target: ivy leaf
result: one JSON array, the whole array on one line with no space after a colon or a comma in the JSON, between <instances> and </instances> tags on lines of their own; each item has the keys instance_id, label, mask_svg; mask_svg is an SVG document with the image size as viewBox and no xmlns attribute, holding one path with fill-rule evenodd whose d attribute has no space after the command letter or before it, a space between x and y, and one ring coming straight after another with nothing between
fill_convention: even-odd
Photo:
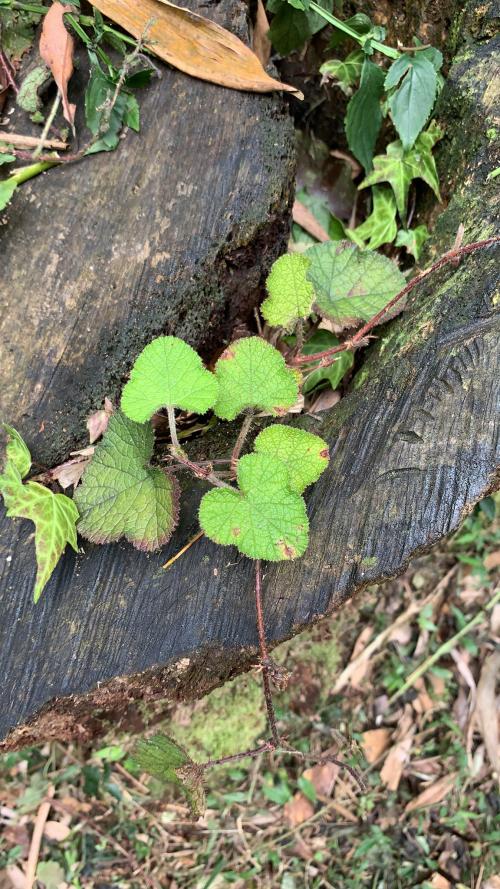
<instances>
[{"instance_id":1,"label":"ivy leaf","mask_svg":"<svg viewBox=\"0 0 500 889\"><path fill-rule=\"evenodd\" d=\"M190 346L181 339L171 336L157 338L145 347L136 360L131 371L129 382L124 387L121 400L121 407L126 416L138 423L143 423L162 407L170 406L200 414L206 413L216 402L218 390L217 380L211 372L205 369L199 356Z\"/></svg>"},{"instance_id":2,"label":"ivy leaf","mask_svg":"<svg viewBox=\"0 0 500 889\"><path fill-rule=\"evenodd\" d=\"M84 471L82 482L75 491L74 498L80 512L79 531L83 536L95 543L115 542L123 536L138 549L146 551L158 550L169 539L176 525L178 516L178 488L176 480L161 469L150 467L149 462L153 453L154 435L151 425L138 425L117 410L110 418L107 430L96 448L91 461Z\"/></svg>"},{"instance_id":3,"label":"ivy leaf","mask_svg":"<svg viewBox=\"0 0 500 889\"><path fill-rule=\"evenodd\" d=\"M268 294L261 307L261 312L265 320L273 327L282 327L286 330L291 330L299 318L306 318L311 312L314 295L313 285L307 280L306 273L311 261L305 256L300 254L285 254L275 261L267 278L266 287Z\"/></svg>"},{"instance_id":4,"label":"ivy leaf","mask_svg":"<svg viewBox=\"0 0 500 889\"><path fill-rule=\"evenodd\" d=\"M268 11L275 13L268 34L269 39L278 53L284 56L299 48L316 33L326 27L326 21L318 14L304 8L295 8L289 3L274 2L267 4ZM333 8L333 0L319 0L319 5L331 12Z\"/></svg>"},{"instance_id":5,"label":"ivy leaf","mask_svg":"<svg viewBox=\"0 0 500 889\"><path fill-rule=\"evenodd\" d=\"M374 250L386 243L392 243L396 237L397 231L396 215L397 209L393 191L389 187L381 186L374 186L372 190L373 204L372 212L363 223L356 228L353 233L357 242L368 240L367 248Z\"/></svg>"},{"instance_id":6,"label":"ivy leaf","mask_svg":"<svg viewBox=\"0 0 500 889\"><path fill-rule=\"evenodd\" d=\"M382 121L382 114L380 102L384 89L384 75L382 69L365 57L361 73L360 87L348 104L345 122L346 135L350 150L367 171L371 170L376 141Z\"/></svg>"},{"instance_id":7,"label":"ivy leaf","mask_svg":"<svg viewBox=\"0 0 500 889\"><path fill-rule=\"evenodd\" d=\"M308 519L303 498L289 489L289 478L287 469L280 460L266 454L252 453L241 458L238 462L238 480L239 490L219 488L208 492L202 499L199 512L200 524L206 535L216 543L224 545L235 545L241 553L253 559L264 559L270 561L280 561L298 558L305 552L308 544Z\"/></svg>"},{"instance_id":8,"label":"ivy leaf","mask_svg":"<svg viewBox=\"0 0 500 889\"><path fill-rule=\"evenodd\" d=\"M405 247L406 251L414 257L418 261L420 257L424 243L431 237L426 225L420 225L415 228L407 230L400 229L397 234L397 237L395 242L396 246L401 246Z\"/></svg>"},{"instance_id":9,"label":"ivy leaf","mask_svg":"<svg viewBox=\"0 0 500 889\"><path fill-rule=\"evenodd\" d=\"M437 72L430 60L418 53L407 60L401 57L391 66L386 78L385 85L386 89L398 82L400 75L399 71L404 72L400 85L391 96L389 100L389 106L394 124L405 149L411 148L430 115L434 104L437 88Z\"/></svg>"},{"instance_id":10,"label":"ivy leaf","mask_svg":"<svg viewBox=\"0 0 500 889\"><path fill-rule=\"evenodd\" d=\"M345 95L350 96L353 88L359 81L365 57L364 52L361 49L351 52L344 60L334 59L327 61L320 67L319 72L324 78L335 80Z\"/></svg>"},{"instance_id":11,"label":"ivy leaf","mask_svg":"<svg viewBox=\"0 0 500 889\"><path fill-rule=\"evenodd\" d=\"M268 427L260 432L255 440L254 447L256 453L267 454L283 463L288 473L288 486L293 492L300 494L310 485L316 482L329 463L329 453L327 443L318 436L304 430L276 424Z\"/></svg>"},{"instance_id":12,"label":"ivy leaf","mask_svg":"<svg viewBox=\"0 0 500 889\"><path fill-rule=\"evenodd\" d=\"M433 120L427 130L419 135L413 147L405 152L400 139L387 145L386 154L375 157L373 161L374 170L368 174L358 187L363 188L384 182L389 182L394 192L398 211L402 219L405 220L409 186L412 180L419 178L426 182L432 189L440 202L439 181L435 161L432 155L432 149L435 144L442 136L442 132L438 125Z\"/></svg>"},{"instance_id":13,"label":"ivy leaf","mask_svg":"<svg viewBox=\"0 0 500 889\"><path fill-rule=\"evenodd\" d=\"M219 396L214 408L215 415L222 419L231 420L247 408L258 408L274 415L283 415L298 399L298 384L295 372L287 368L280 352L260 337L250 337L235 341L226 349L217 362L215 372L219 385Z\"/></svg>"},{"instance_id":14,"label":"ivy leaf","mask_svg":"<svg viewBox=\"0 0 500 889\"><path fill-rule=\"evenodd\" d=\"M78 552L76 529L76 523L78 519L78 511L73 501L64 494L55 494L49 489L35 482L22 483L20 475L15 478L13 472L8 472L0 478L0 489L5 503L7 516L30 519L35 525L35 545L37 564L37 572L34 590L34 601L37 602L67 544L71 545L74 550Z\"/></svg>"},{"instance_id":15,"label":"ivy leaf","mask_svg":"<svg viewBox=\"0 0 500 889\"><path fill-rule=\"evenodd\" d=\"M197 818L203 815L205 808L205 798L203 786L203 769L195 763L183 748L168 736L161 734L157 734L151 738L139 740L134 750L133 757L138 766L152 776L166 782L172 783L179 787L187 799L193 817Z\"/></svg>"},{"instance_id":16,"label":"ivy leaf","mask_svg":"<svg viewBox=\"0 0 500 889\"><path fill-rule=\"evenodd\" d=\"M335 360L331 365L315 369L313 363L307 366L302 391L304 395L309 394L318 387L324 388L327 384L335 391L349 369L353 366L354 356L351 351L345 350L337 355ZM338 338L328 330L319 329L303 344L302 354L311 355L332 348L340 344Z\"/></svg>"},{"instance_id":17,"label":"ivy leaf","mask_svg":"<svg viewBox=\"0 0 500 889\"><path fill-rule=\"evenodd\" d=\"M316 304L320 314L334 320L340 320L344 318L358 318L368 320L385 306L405 285L405 279L395 264L386 257L371 251L363 251L351 243L344 241L316 245L308 250L307 254L313 261L307 275L314 285L316 296Z\"/></svg>"},{"instance_id":18,"label":"ivy leaf","mask_svg":"<svg viewBox=\"0 0 500 889\"><path fill-rule=\"evenodd\" d=\"M24 441L18 432L12 427L5 423L0 423L0 427L3 433L4 445L2 449L5 455L0 454L0 469L3 473L9 464L13 465L19 474L21 479L27 475L31 467L31 455Z\"/></svg>"}]
</instances>

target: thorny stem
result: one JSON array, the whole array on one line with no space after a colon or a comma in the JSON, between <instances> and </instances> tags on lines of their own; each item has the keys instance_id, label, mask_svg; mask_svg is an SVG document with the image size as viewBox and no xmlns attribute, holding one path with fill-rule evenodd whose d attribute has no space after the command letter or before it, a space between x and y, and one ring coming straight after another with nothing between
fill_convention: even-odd
<instances>
[{"instance_id":1,"label":"thorny stem","mask_svg":"<svg viewBox=\"0 0 500 889\"><path fill-rule=\"evenodd\" d=\"M257 747L234 754L225 756L214 760L209 760L199 764L201 768L206 769L215 766L237 761L247 757L251 757L254 758L266 752L273 752L276 748L276 744L271 738L270 740Z\"/></svg>"},{"instance_id":2,"label":"thorny stem","mask_svg":"<svg viewBox=\"0 0 500 889\"><path fill-rule=\"evenodd\" d=\"M453 248L442 256L432 265L409 281L401 291L394 297L352 337L340 345L327 350L310 355L298 355L291 358L289 362L292 366L318 362L315 369L327 366L332 363L331 357L341 352L356 348L371 330L381 321L388 311L417 286L421 280L450 262L455 263L463 256L496 243L500 241L500 236L494 236L457 248Z\"/></svg>"},{"instance_id":3,"label":"thorny stem","mask_svg":"<svg viewBox=\"0 0 500 889\"><path fill-rule=\"evenodd\" d=\"M8 58L2 50L0 50L0 64L6 75L7 81L11 88L17 93L20 91L15 81L11 72L11 64Z\"/></svg>"},{"instance_id":4,"label":"thorny stem","mask_svg":"<svg viewBox=\"0 0 500 889\"><path fill-rule=\"evenodd\" d=\"M237 439L233 449L230 461L230 466L233 473L236 473L238 460L251 427L253 420L253 414L250 413L245 416Z\"/></svg>"},{"instance_id":5,"label":"thorny stem","mask_svg":"<svg viewBox=\"0 0 500 889\"><path fill-rule=\"evenodd\" d=\"M270 679L270 660L265 635L265 629L262 602L262 570L261 559L255 560L255 597L257 624L262 670L263 688L267 714L273 742L277 748L281 742L277 728L275 712L272 697Z\"/></svg>"},{"instance_id":6,"label":"thorny stem","mask_svg":"<svg viewBox=\"0 0 500 889\"><path fill-rule=\"evenodd\" d=\"M37 159L41 153L48 136L51 127L58 110L61 98L61 93L59 88L46 120L38 145L33 152L32 155L33 160Z\"/></svg>"}]
</instances>

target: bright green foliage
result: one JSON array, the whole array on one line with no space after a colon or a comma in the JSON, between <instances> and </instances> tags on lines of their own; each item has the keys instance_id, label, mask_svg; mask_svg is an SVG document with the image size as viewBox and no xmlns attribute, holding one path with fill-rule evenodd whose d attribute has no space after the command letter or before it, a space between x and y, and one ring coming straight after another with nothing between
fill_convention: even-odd
<instances>
[{"instance_id":1,"label":"bright green foliage","mask_svg":"<svg viewBox=\"0 0 500 889\"><path fill-rule=\"evenodd\" d=\"M275 415L283 415L297 401L298 395L297 374L286 367L283 357L278 350L259 337L250 337L235 341L227 348L217 362L215 372L219 385L219 396L214 408L215 414L222 419L231 420L247 408L257 408Z\"/></svg>"},{"instance_id":2,"label":"bright green foliage","mask_svg":"<svg viewBox=\"0 0 500 889\"><path fill-rule=\"evenodd\" d=\"M385 257L375 252L361 250L350 242L328 242L309 248L307 254L312 261L308 275L314 286L316 294L316 304L321 314L334 320L353 318L368 320L385 306L388 301L405 286L405 279L395 264Z\"/></svg>"},{"instance_id":3,"label":"bright green foliage","mask_svg":"<svg viewBox=\"0 0 500 889\"><path fill-rule=\"evenodd\" d=\"M27 518L35 524L35 545L37 564L37 572L34 590L34 601L37 602L67 544L71 545L78 552L76 529L78 512L72 500L63 494L54 494L51 490L36 482L30 481L23 485L22 479L29 471L31 464L31 457L28 449L18 432L6 424L2 424L2 429L7 435L3 471L0 477L0 492L3 497L8 517Z\"/></svg>"},{"instance_id":4,"label":"bright green foliage","mask_svg":"<svg viewBox=\"0 0 500 889\"><path fill-rule=\"evenodd\" d=\"M396 246L404 246L409 253L418 261L420 257L423 245L431 237L426 225L418 225L415 229L405 230L402 229L398 231L396 239Z\"/></svg>"},{"instance_id":5,"label":"bright green foliage","mask_svg":"<svg viewBox=\"0 0 500 889\"><path fill-rule=\"evenodd\" d=\"M304 430L277 424L268 427L260 432L255 441L254 448L256 453L266 454L279 460L285 465L288 473L288 484L291 490L298 494L302 493L308 486L316 482L328 465L329 457L328 446L326 442L318 436Z\"/></svg>"},{"instance_id":6,"label":"bright green foliage","mask_svg":"<svg viewBox=\"0 0 500 889\"><path fill-rule=\"evenodd\" d=\"M363 166L367 172L372 169L372 161L376 142L382 121L382 114L380 103L384 90L384 74L380 67L366 57L362 68L360 86L358 90L351 99L348 105L345 121L346 134L350 150Z\"/></svg>"},{"instance_id":7,"label":"bright green foliage","mask_svg":"<svg viewBox=\"0 0 500 889\"><path fill-rule=\"evenodd\" d=\"M281 326L286 330L292 330L299 318L306 318L311 312L314 295L313 285L307 280L306 273L310 265L310 260L302 254L285 254L275 261L266 282L268 296L261 305L261 312L265 320L273 327Z\"/></svg>"},{"instance_id":8,"label":"bright green foliage","mask_svg":"<svg viewBox=\"0 0 500 889\"><path fill-rule=\"evenodd\" d=\"M409 187L412 180L419 178L426 182L433 190L439 200L441 200L438 176L434 159L432 155L432 149L435 144L442 136L442 132L436 122L431 122L428 130L420 134L412 148L405 152L402 143L398 140L389 144L385 155L379 155L373 159L374 170L365 177L358 188L362 188L388 181L394 192L397 206L400 216L404 221L406 214L406 209Z\"/></svg>"},{"instance_id":9,"label":"bright green foliage","mask_svg":"<svg viewBox=\"0 0 500 889\"><path fill-rule=\"evenodd\" d=\"M9 203L18 185L17 181L12 178L0 181L0 211L4 209Z\"/></svg>"},{"instance_id":10,"label":"bright green foliage","mask_svg":"<svg viewBox=\"0 0 500 889\"><path fill-rule=\"evenodd\" d=\"M162 407L170 406L202 414L213 407L217 398L218 386L215 376L204 368L200 357L190 346L181 339L171 336L157 338L146 346L135 361L129 380L122 393L121 407L126 416L138 423L143 423Z\"/></svg>"},{"instance_id":11,"label":"bright green foliage","mask_svg":"<svg viewBox=\"0 0 500 889\"><path fill-rule=\"evenodd\" d=\"M154 436L152 426L136 424L118 411L110 417L108 428L96 449L92 459L84 473L82 482L75 491L74 498L81 516L78 529L83 536L95 543L115 542L123 536L137 548L146 551L154 551L164 544L170 537L176 525L178 512L178 488L175 479L159 468L152 468L149 464L153 451Z\"/></svg>"},{"instance_id":12,"label":"bright green foliage","mask_svg":"<svg viewBox=\"0 0 500 889\"><path fill-rule=\"evenodd\" d=\"M396 237L397 231L396 215L397 209L394 194L388 186L373 186L372 190L373 204L372 212L362 224L357 227L351 235L356 242L368 241L368 248L374 250L386 243L392 243Z\"/></svg>"},{"instance_id":13,"label":"bright green foliage","mask_svg":"<svg viewBox=\"0 0 500 889\"><path fill-rule=\"evenodd\" d=\"M334 59L325 62L319 69L321 75L325 78L330 78L335 79L345 95L351 95L352 89L356 85L360 78L365 56L362 50L358 49L350 53L344 60Z\"/></svg>"},{"instance_id":14,"label":"bright green foliage","mask_svg":"<svg viewBox=\"0 0 500 889\"><path fill-rule=\"evenodd\" d=\"M416 53L408 60L401 56L391 67L388 73L385 84L386 89L398 82L402 75L401 83L390 98L389 105L393 121L405 149L410 148L423 128L433 108L437 89L437 72L432 63L420 53ZM402 74L392 72L399 65Z\"/></svg>"},{"instance_id":15,"label":"bright green foliage","mask_svg":"<svg viewBox=\"0 0 500 889\"><path fill-rule=\"evenodd\" d=\"M245 555L253 559L264 559L270 561L280 561L298 558L305 552L308 544L308 521L304 499L289 489L289 477L287 469L280 460L267 454L253 453L240 458L238 462L238 479L239 491L232 489L215 489L205 494L201 502L199 516L201 526L207 536L216 543L227 545L233 544Z\"/></svg>"},{"instance_id":16,"label":"bright green foliage","mask_svg":"<svg viewBox=\"0 0 500 889\"><path fill-rule=\"evenodd\" d=\"M190 757L185 750L168 736L162 734L158 734L149 739L140 739L137 744L132 757L140 767L150 775L163 781L177 785L186 797L193 817L197 818L201 816L205 809L205 798L202 779L203 771Z\"/></svg>"},{"instance_id":17,"label":"bright green foliage","mask_svg":"<svg viewBox=\"0 0 500 889\"><path fill-rule=\"evenodd\" d=\"M316 369L314 364L308 364L302 389L304 396L319 387L324 388L328 385L335 390L347 372L353 366L354 358L352 351L346 350L337 355L335 361L330 365ZM327 330L319 329L303 344L302 353L306 355L312 355L339 345L339 340L334 334Z\"/></svg>"},{"instance_id":18,"label":"bright green foliage","mask_svg":"<svg viewBox=\"0 0 500 889\"><path fill-rule=\"evenodd\" d=\"M114 78L104 73L100 67L99 60L94 52L89 51L89 57L91 65L91 71L85 94L85 109L86 123L95 138L100 134L100 138L92 142L87 154L114 150L118 146L120 131L126 125L137 132L140 128L139 107L136 98L127 89L127 77L123 82L122 88L115 100L110 115L107 109L111 104L115 96L119 72L115 72Z\"/></svg>"},{"instance_id":19,"label":"bright green foliage","mask_svg":"<svg viewBox=\"0 0 500 889\"><path fill-rule=\"evenodd\" d=\"M0 427L5 435L6 439L5 452L5 458L0 457L1 461L0 466L2 472L8 468L9 464L15 468L22 479L27 475L31 467L31 455L28 448L19 433L13 427L1 422Z\"/></svg>"},{"instance_id":20,"label":"bright green foliage","mask_svg":"<svg viewBox=\"0 0 500 889\"><path fill-rule=\"evenodd\" d=\"M342 221L332 214L328 205L328 201L316 193L309 193L306 188L298 190L295 198L302 203L313 215L320 224L325 230L331 240L341 240L346 238L346 232ZM301 226L294 222L292 229L292 237L294 242L310 245L317 243L317 239L308 234ZM326 153L328 156L328 150L325 145Z\"/></svg>"},{"instance_id":21,"label":"bright green foliage","mask_svg":"<svg viewBox=\"0 0 500 889\"><path fill-rule=\"evenodd\" d=\"M1 155L0 153L0 166L8 164L15 162L16 159L15 155L10 154L6 153L2 153Z\"/></svg>"}]
</instances>

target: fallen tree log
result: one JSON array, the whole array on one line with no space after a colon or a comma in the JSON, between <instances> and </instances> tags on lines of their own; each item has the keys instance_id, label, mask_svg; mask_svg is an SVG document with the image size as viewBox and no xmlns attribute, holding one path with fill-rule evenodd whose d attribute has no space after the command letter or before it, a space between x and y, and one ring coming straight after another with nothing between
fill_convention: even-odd
<instances>
[{"instance_id":1,"label":"fallen tree log","mask_svg":"<svg viewBox=\"0 0 500 889\"><path fill-rule=\"evenodd\" d=\"M392 323L382 341L371 348L348 397L312 428L330 440L332 462L310 495L311 545L302 561L266 567L264 582L267 634L273 645L333 610L359 589L400 572L409 559L455 529L477 500L493 488L499 463L498 425L499 365L496 249L489 247L423 281L413 293L406 314ZM29 523L2 522L2 663L4 675L0 715L1 748L10 749L51 738L87 740L135 701L193 699L254 663L257 645L250 561L202 539L166 572L161 566L196 532L196 506L204 485L188 483L179 530L159 555L145 556L123 543L101 547L85 544L82 555L66 554L36 609L31 602L34 567ZM32 342L24 358L2 368L2 389L13 387L4 411L26 436L37 459L53 463L83 436L83 417L122 378L142 344L163 329L185 337L188 323L191 342L203 343L207 322L206 290L181 287L180 295L158 298L153 319L128 296L130 255L120 251L118 265L107 271L90 225L83 231L85 207L75 207L82 247L71 244L57 264L63 277L71 258L75 282L89 274L103 296L101 306L108 319L95 337L84 330L74 351L64 308L75 294L58 286L52 300L64 323L66 354L40 365L32 380L44 410L28 408L30 397L18 380L20 369L28 375ZM440 104L440 117L447 130L440 165L452 201L437 221L429 260L451 247L459 224L465 225L465 243L492 235L498 210L495 187L486 175L499 164L487 133L499 101L491 86L495 63L495 40L478 40L455 59ZM227 165L253 166L254 193L244 196L262 229L262 209L273 202L259 175L277 154L268 141L256 159L253 149L263 108L279 108L277 99L245 97L169 74L169 88L179 90L178 102L221 96L220 115L236 95L231 111L239 119L242 104L255 115L248 141L234 157L229 136L223 148ZM190 225L200 224L188 270L192 275L204 256L211 263L215 216L197 221L198 204L192 200L187 211ZM197 443L198 455L227 452L235 430L225 424ZM225 318L220 337L228 336L233 310L231 286L215 303L214 328ZM211 197L225 188L218 213L236 185L219 182L221 169L210 156L207 166ZM290 184L286 175L277 190L280 166L277 162L272 176L276 225L283 231L283 199L278 197ZM16 303L9 311L14 351L23 341L23 311ZM33 337L39 329L49 343L57 319L34 310ZM135 274L136 294L143 284L153 300L156 268ZM135 182L139 182L148 152L138 140L134 162ZM22 262L7 234L12 283ZM31 281L42 261L43 233L36 238ZM15 222L19 239L33 222L26 217L28 201ZM50 422L50 433L33 436L36 421ZM65 170L59 188L63 202L72 172ZM113 236L121 243L130 223L122 220ZM239 241L242 259L259 251ZM49 387L56 374L63 374L56 396ZM180 125L181 116L174 102L172 119ZM132 200L133 188L122 202L126 210ZM120 160L119 154L109 162L108 174ZM154 255L168 251L168 246L156 245ZM55 187L47 176L43 189ZM199 143L191 161L202 153Z\"/></svg>"}]
</instances>

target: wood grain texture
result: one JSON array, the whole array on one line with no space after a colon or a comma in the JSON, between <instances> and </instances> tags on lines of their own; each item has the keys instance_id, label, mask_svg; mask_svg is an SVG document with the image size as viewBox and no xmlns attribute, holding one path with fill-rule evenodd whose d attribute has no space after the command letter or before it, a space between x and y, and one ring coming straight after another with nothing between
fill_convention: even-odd
<instances>
[{"instance_id":1,"label":"wood grain texture","mask_svg":"<svg viewBox=\"0 0 500 889\"><path fill-rule=\"evenodd\" d=\"M295 563L266 567L264 589L268 636L274 644L332 610L360 588L400 572L414 553L426 549L456 527L475 502L494 486L500 460L498 425L499 390L498 251L491 248L466 258L458 268L448 267L414 291L407 313L392 323L385 339L371 350L355 381L354 390L321 422L309 426L328 438L332 454L331 464L308 498L311 523L311 544L307 556ZM37 608L30 602L34 571L30 524L13 521L3 524L2 556L12 555L12 562L3 561L1 655L4 678L1 694L0 730L5 750L53 737L87 739L136 700L196 698L253 662L257 640L253 606L251 563L231 548L220 548L203 539L165 573L161 566L196 530L196 505L204 486L187 483L179 531L159 555L144 556L123 543L100 548L86 544L80 556L67 553ZM441 153L442 176L456 194L439 220L431 251L436 257L451 245L459 221L464 222L466 242L491 235L498 217L496 190L485 183L488 171L499 165L486 134L499 103L490 87L496 64L494 43L483 42L453 65L440 107L448 134ZM196 445L198 454L227 452L235 427L223 425ZM86 359L102 369L101 356L88 347Z\"/></svg>"}]
</instances>

